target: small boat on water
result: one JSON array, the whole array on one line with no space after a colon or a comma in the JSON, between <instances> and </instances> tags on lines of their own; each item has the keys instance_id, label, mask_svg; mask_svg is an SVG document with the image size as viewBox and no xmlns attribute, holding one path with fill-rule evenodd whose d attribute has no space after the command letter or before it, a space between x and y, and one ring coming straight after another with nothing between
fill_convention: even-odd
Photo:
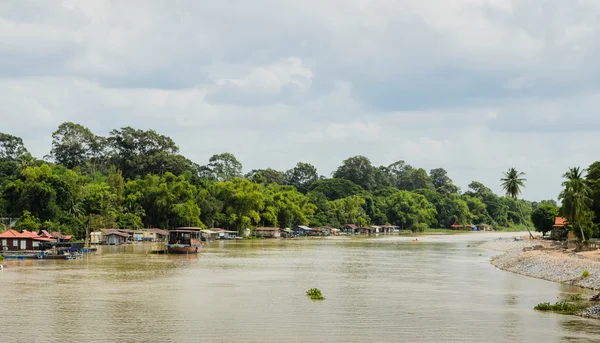
<instances>
[{"instance_id":1,"label":"small boat on water","mask_svg":"<svg viewBox=\"0 0 600 343\"><path fill-rule=\"evenodd\" d=\"M192 228L186 227L184 228L178 228L174 230L169 231L169 239L166 245L168 253L179 254L197 254L202 246L201 239L201 228Z\"/></svg>"}]
</instances>

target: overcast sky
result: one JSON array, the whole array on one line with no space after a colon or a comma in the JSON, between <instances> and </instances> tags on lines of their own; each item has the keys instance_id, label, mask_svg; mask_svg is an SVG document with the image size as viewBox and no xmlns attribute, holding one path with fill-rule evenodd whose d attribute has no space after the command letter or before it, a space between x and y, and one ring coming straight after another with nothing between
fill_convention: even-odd
<instances>
[{"instance_id":1,"label":"overcast sky","mask_svg":"<svg viewBox=\"0 0 600 343\"><path fill-rule=\"evenodd\" d=\"M387 165L399 160L427 169L443 167L464 191L471 180L481 181L500 194L500 174L511 166L527 173L526 199L536 200L558 197L562 174L569 166L586 166L599 159L600 127L600 1L596 0L239 0L38 0L0 0L0 131L22 137L31 153L40 158L50 152L51 134L63 121L77 122L104 136L112 129L127 126L156 130L175 139L184 155L202 165L215 153L232 152L244 164L244 170L271 167L285 171L300 161L312 162L327 177L347 157L363 154L376 165Z\"/></svg>"}]
</instances>

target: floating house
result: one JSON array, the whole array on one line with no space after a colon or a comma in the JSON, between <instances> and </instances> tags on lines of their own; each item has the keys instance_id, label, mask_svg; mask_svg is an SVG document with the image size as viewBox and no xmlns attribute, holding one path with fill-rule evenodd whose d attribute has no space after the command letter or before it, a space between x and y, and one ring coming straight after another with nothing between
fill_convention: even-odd
<instances>
[{"instance_id":1,"label":"floating house","mask_svg":"<svg viewBox=\"0 0 600 343\"><path fill-rule=\"evenodd\" d=\"M130 240L131 236L129 233L123 232L121 230L113 229L101 229L103 240L102 244L113 245L118 245L127 243Z\"/></svg>"},{"instance_id":2,"label":"floating house","mask_svg":"<svg viewBox=\"0 0 600 343\"><path fill-rule=\"evenodd\" d=\"M143 236L143 240L146 241L166 241L169 235L168 231L157 228L149 228L147 229L142 229Z\"/></svg>"},{"instance_id":3,"label":"floating house","mask_svg":"<svg viewBox=\"0 0 600 343\"><path fill-rule=\"evenodd\" d=\"M255 237L260 238L279 238L281 237L280 228L272 227L260 227L255 229L254 234L255 232Z\"/></svg>"},{"instance_id":4,"label":"floating house","mask_svg":"<svg viewBox=\"0 0 600 343\"><path fill-rule=\"evenodd\" d=\"M155 242L162 241L166 241L169 234L168 231L157 228L147 228L133 231L133 233L129 233L128 230L119 230L119 231L131 234L134 241L138 242L143 241Z\"/></svg>"},{"instance_id":5,"label":"floating house","mask_svg":"<svg viewBox=\"0 0 600 343\"><path fill-rule=\"evenodd\" d=\"M217 239L217 232L214 231L209 229L204 229L202 230L201 231L201 239L204 241L214 240Z\"/></svg>"},{"instance_id":6,"label":"floating house","mask_svg":"<svg viewBox=\"0 0 600 343\"><path fill-rule=\"evenodd\" d=\"M216 234L218 239L224 239L228 240L235 239L239 236L237 231L226 230L221 228L211 228L210 230L217 233Z\"/></svg>"},{"instance_id":7,"label":"floating house","mask_svg":"<svg viewBox=\"0 0 600 343\"><path fill-rule=\"evenodd\" d=\"M72 239L72 235L64 235L58 232L50 232L46 230L42 230L37 234L41 237L47 238L53 240L57 242L68 242Z\"/></svg>"},{"instance_id":8,"label":"floating house","mask_svg":"<svg viewBox=\"0 0 600 343\"><path fill-rule=\"evenodd\" d=\"M48 242L53 241L49 238L45 237L41 237L36 233L27 231L19 232L12 229L0 234L0 246L2 251L18 251L35 250L39 250L40 244L44 242Z\"/></svg>"},{"instance_id":9,"label":"floating house","mask_svg":"<svg viewBox=\"0 0 600 343\"><path fill-rule=\"evenodd\" d=\"M293 238L295 235L293 230L289 228L286 228L281 230L280 235L281 238Z\"/></svg>"},{"instance_id":10,"label":"floating house","mask_svg":"<svg viewBox=\"0 0 600 343\"><path fill-rule=\"evenodd\" d=\"M301 236L308 236L313 234L313 229L307 226L304 226L300 225L302 226L297 226L295 229L295 233Z\"/></svg>"},{"instance_id":11,"label":"floating house","mask_svg":"<svg viewBox=\"0 0 600 343\"><path fill-rule=\"evenodd\" d=\"M346 224L345 227L345 231L349 234L354 235L357 230L358 230L358 226L354 224Z\"/></svg>"},{"instance_id":12,"label":"floating house","mask_svg":"<svg viewBox=\"0 0 600 343\"><path fill-rule=\"evenodd\" d=\"M104 243L103 233L99 231L95 231L90 233L90 244L98 245Z\"/></svg>"}]
</instances>

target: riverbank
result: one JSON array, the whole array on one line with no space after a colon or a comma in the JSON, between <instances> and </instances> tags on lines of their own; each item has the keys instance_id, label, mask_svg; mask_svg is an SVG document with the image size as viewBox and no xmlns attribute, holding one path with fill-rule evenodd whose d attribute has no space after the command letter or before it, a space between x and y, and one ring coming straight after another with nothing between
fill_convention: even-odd
<instances>
[{"instance_id":1,"label":"riverbank","mask_svg":"<svg viewBox=\"0 0 600 343\"><path fill-rule=\"evenodd\" d=\"M537 240L506 238L500 238L481 244L479 247L507 253L491 258L491 263L498 268L504 270L528 276L555 282L563 283L595 290L600 290L600 262L596 259L589 258L582 254L557 250L553 242Z\"/></svg>"},{"instance_id":2,"label":"riverbank","mask_svg":"<svg viewBox=\"0 0 600 343\"><path fill-rule=\"evenodd\" d=\"M592 252L584 253L576 253L560 250L554 243L540 240L533 240L518 238L499 238L480 244L480 248L506 252L492 258L491 263L498 268L507 271L532 277L594 290L600 290L600 261L597 253ZM583 317L595 319L600 319L600 304L588 308L577 314Z\"/></svg>"}]
</instances>

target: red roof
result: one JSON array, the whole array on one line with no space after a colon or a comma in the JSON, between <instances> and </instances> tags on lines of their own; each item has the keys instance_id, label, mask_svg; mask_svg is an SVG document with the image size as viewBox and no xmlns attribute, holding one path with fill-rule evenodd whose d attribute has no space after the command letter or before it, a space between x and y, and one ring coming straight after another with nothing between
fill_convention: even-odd
<instances>
[{"instance_id":1,"label":"red roof","mask_svg":"<svg viewBox=\"0 0 600 343\"><path fill-rule=\"evenodd\" d=\"M561 227L567 225L568 225L567 219L563 217L556 217L554 226L557 227Z\"/></svg>"},{"instance_id":2,"label":"red roof","mask_svg":"<svg viewBox=\"0 0 600 343\"><path fill-rule=\"evenodd\" d=\"M36 233L30 232L26 230L25 230L21 233L20 233L15 230L9 230L1 234L0 233L0 238L27 238L36 240L41 241L50 241L50 239L43 237L38 236Z\"/></svg>"},{"instance_id":3,"label":"red roof","mask_svg":"<svg viewBox=\"0 0 600 343\"><path fill-rule=\"evenodd\" d=\"M12 229L0 234L0 238L20 238L22 237L21 233L20 233L15 230L12 230Z\"/></svg>"}]
</instances>

